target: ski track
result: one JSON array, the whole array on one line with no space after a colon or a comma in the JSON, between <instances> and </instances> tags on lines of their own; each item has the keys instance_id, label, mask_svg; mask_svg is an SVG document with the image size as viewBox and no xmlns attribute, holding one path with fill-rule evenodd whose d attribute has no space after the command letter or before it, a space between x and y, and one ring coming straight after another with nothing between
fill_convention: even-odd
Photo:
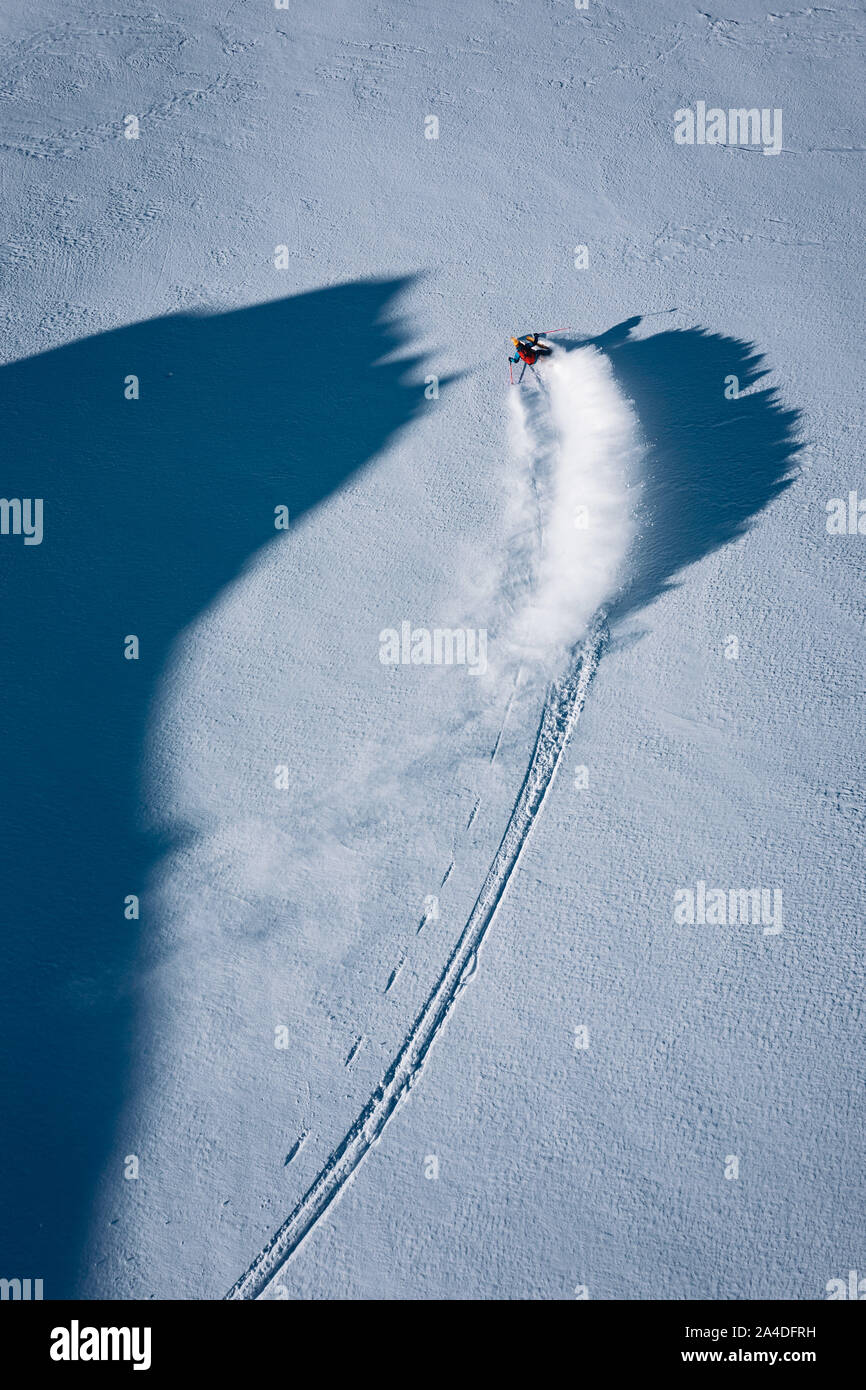
<instances>
[{"instance_id":1,"label":"ski track","mask_svg":"<svg viewBox=\"0 0 866 1390\"><path fill-rule=\"evenodd\" d=\"M607 626L603 613L596 614L585 639L575 650L567 673L549 686L530 762L503 836L465 926L442 971L405 1038L397 1056L347 1133L334 1149L305 1195L225 1296L226 1300L252 1300L260 1297L274 1277L296 1251L331 1205L340 1197L397 1108L422 1073L431 1048L462 991L475 972L477 955L510 881L554 778L567 742L581 712L607 638Z\"/></svg>"},{"instance_id":2,"label":"ski track","mask_svg":"<svg viewBox=\"0 0 866 1390\"><path fill-rule=\"evenodd\" d=\"M532 604L522 612L526 635L537 644L539 627L545 632L542 652L562 651L564 672L548 687L529 764L502 838L462 932L392 1062L347 1133L335 1147L304 1196L225 1297L234 1300L257 1299L343 1191L426 1065L429 1052L466 984L474 976L479 951L531 833L585 699L608 635L603 609L632 534L627 477L639 448L636 424L630 404L621 398L606 358L593 347L555 355L549 384L532 372L543 415L530 406L519 437L527 449L539 550L539 572ZM577 502L592 502L596 545L575 547L573 519ZM521 661L491 760L495 758L523 669ZM384 993L390 992L406 960L403 955L388 980ZM574 647L572 634L582 630L587 635ZM544 503L551 509L550 526L544 525ZM453 858L442 882L446 882L454 866Z\"/></svg>"}]
</instances>

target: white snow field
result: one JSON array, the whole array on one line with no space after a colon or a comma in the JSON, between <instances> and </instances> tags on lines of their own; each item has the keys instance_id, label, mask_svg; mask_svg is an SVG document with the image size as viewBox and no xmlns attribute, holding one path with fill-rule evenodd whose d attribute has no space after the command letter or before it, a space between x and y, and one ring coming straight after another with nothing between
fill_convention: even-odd
<instances>
[{"instance_id":1,"label":"white snow field","mask_svg":"<svg viewBox=\"0 0 866 1390\"><path fill-rule=\"evenodd\" d=\"M483 1299L814 1299L866 1259L863 1238L863 679L861 290L864 10L858 5L784 10L733 0L718 14L666 0L639 5L390 0L278 8L267 0L172 0L156 9L8 0L0 23L4 332L1 396L5 498L44 499L43 539L0 535L6 786L1 1025L6 1056L0 1273L44 1278L46 1298ZM555 353L509 385L510 335L547 330Z\"/></svg>"}]
</instances>

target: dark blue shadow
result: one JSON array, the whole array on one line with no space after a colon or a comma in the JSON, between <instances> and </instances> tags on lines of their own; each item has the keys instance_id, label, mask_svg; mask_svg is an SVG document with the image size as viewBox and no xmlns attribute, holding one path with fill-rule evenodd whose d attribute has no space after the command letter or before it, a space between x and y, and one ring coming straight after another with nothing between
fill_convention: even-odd
<instances>
[{"instance_id":1,"label":"dark blue shadow","mask_svg":"<svg viewBox=\"0 0 866 1390\"><path fill-rule=\"evenodd\" d=\"M234 312L171 317L126 327L1 368L0 401L4 497L44 498L44 541L36 547L10 535L0 537L4 847L0 952L0 1049L4 1065L0 1159L0 1276L44 1279L46 1298L71 1297L88 1214L124 1096L137 1009L132 983L141 923L124 919L124 896L143 892L148 866L163 847L146 841L139 831L139 771L148 709L172 642L262 546L275 538L274 507L287 504L294 520L335 491L407 424L424 400L415 357L381 362L404 343L401 329L384 321L404 280L347 284ZM132 373L140 379L140 400L124 399L124 379ZM140 660L123 659L125 635L140 638Z\"/></svg>"},{"instance_id":2,"label":"dark blue shadow","mask_svg":"<svg viewBox=\"0 0 866 1390\"><path fill-rule=\"evenodd\" d=\"M757 515L794 481L795 457L803 442L798 433L800 412L781 406L776 389L756 385L768 372L754 344L699 329L668 330L640 339L631 335L642 319L638 315L592 339L583 339L607 352L621 388L634 404L646 445L638 530L624 590L608 612L611 624L646 606L671 587L684 569L743 534ZM738 398L726 399L725 381L737 377Z\"/></svg>"}]
</instances>

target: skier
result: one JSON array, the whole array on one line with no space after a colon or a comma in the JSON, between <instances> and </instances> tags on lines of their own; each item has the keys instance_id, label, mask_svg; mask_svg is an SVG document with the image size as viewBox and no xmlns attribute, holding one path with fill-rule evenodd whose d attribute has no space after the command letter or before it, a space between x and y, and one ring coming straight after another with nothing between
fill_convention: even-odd
<instances>
[{"instance_id":1,"label":"skier","mask_svg":"<svg viewBox=\"0 0 866 1390\"><path fill-rule=\"evenodd\" d=\"M552 351L550 346L540 343L538 333L533 333L520 338L511 338L516 350L514 357L509 357L508 361L515 364L520 360L529 365L534 365L539 356L549 355Z\"/></svg>"}]
</instances>

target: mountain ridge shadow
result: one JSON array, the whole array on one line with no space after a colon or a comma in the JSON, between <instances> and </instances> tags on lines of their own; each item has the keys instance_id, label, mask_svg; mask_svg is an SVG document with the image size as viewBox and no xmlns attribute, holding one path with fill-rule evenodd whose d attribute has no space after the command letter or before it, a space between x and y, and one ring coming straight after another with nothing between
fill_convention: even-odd
<instances>
[{"instance_id":1,"label":"mountain ridge shadow","mask_svg":"<svg viewBox=\"0 0 866 1390\"><path fill-rule=\"evenodd\" d=\"M424 387L393 304L412 278L352 282L227 312L170 315L109 331L0 367L0 427L4 443L4 497L45 499L43 543L25 547L22 536L0 536L0 630L5 660L2 724L6 788L2 833L9 850L2 891L6 929L0 941L0 1048L9 1068L3 1094L7 1138L0 1150L0 1248L6 1277L43 1278L46 1299L73 1297L90 1208L123 1102L136 1018L133 976L144 921L125 919L124 899L145 890L147 872L162 848L139 830L139 772L149 710L174 639L275 535L275 507L288 506L292 523L341 488L411 420L424 403ZM139 660L124 659L124 641L132 633L140 639ZM139 380L139 399L125 399L128 377Z\"/></svg>"}]
</instances>

